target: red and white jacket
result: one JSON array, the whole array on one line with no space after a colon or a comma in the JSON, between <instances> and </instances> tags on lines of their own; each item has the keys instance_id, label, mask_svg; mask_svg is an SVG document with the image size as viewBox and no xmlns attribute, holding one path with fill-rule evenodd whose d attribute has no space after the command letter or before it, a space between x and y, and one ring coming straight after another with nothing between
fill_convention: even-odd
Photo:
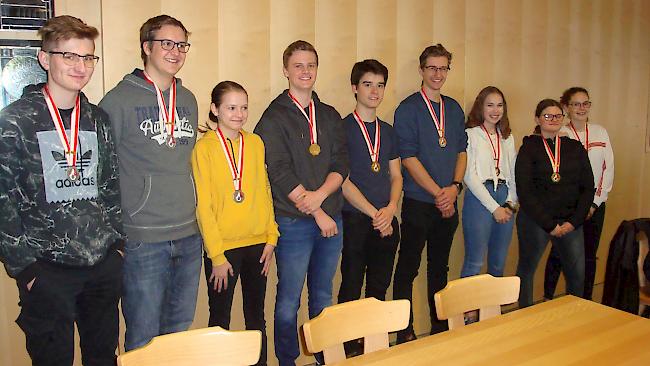
<instances>
[{"instance_id":1,"label":"red and white jacket","mask_svg":"<svg viewBox=\"0 0 650 366\"><path fill-rule=\"evenodd\" d=\"M614 159L613 152L608 133L605 128L597 124L587 123L588 133L588 143L587 150L594 177L595 194L593 203L599 206L606 201L613 186L614 174ZM561 133L565 134L572 139L579 140L584 146L586 142L586 131L576 131L578 136L568 124L562 127Z\"/></svg>"}]
</instances>

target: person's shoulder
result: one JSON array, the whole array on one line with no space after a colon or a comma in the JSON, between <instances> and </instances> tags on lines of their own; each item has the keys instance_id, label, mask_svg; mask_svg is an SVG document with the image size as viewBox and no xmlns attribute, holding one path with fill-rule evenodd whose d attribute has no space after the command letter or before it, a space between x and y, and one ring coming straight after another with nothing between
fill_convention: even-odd
<instances>
[{"instance_id":1,"label":"person's shoulder","mask_svg":"<svg viewBox=\"0 0 650 366\"><path fill-rule=\"evenodd\" d=\"M413 92L413 93L409 95L401 101L398 107L403 105L406 106L413 105L417 104L421 102L421 96L419 92Z\"/></svg>"},{"instance_id":2,"label":"person's shoulder","mask_svg":"<svg viewBox=\"0 0 650 366\"><path fill-rule=\"evenodd\" d=\"M599 134L608 135L608 133L605 127L599 124L591 123L589 123L588 126L590 132L595 132Z\"/></svg>"}]
</instances>

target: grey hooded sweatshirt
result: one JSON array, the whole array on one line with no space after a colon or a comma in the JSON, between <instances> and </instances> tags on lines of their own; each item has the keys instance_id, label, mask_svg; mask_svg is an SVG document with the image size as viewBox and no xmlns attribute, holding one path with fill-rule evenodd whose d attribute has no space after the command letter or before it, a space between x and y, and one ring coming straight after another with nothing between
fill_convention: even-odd
<instances>
[{"instance_id":1,"label":"grey hooded sweatshirt","mask_svg":"<svg viewBox=\"0 0 650 366\"><path fill-rule=\"evenodd\" d=\"M157 242L180 239L198 233L195 213L196 199L191 169L190 158L196 139L198 107L194 95L177 80L177 110L179 121L174 128L174 135L177 145L172 149L166 145L167 132L159 126L159 112L154 86L144 79L142 70L137 69L132 73L126 75L102 100L99 105L109 115L119 161L120 185L122 195L123 221L124 230L130 241ZM163 94L164 102L168 104L169 90L165 90Z\"/></svg>"}]
</instances>

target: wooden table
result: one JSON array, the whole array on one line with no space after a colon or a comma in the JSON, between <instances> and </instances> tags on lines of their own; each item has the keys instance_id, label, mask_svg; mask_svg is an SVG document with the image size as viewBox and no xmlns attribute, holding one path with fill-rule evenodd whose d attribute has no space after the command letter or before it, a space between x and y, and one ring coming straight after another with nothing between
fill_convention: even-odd
<instances>
[{"instance_id":1,"label":"wooden table","mask_svg":"<svg viewBox=\"0 0 650 366\"><path fill-rule=\"evenodd\" d=\"M639 366L650 365L650 320L572 296L566 296L484 321L365 355L352 358L336 365L361 365L411 366L416 365L438 366L455 365L541 365L548 366L571 365L632 365Z\"/></svg>"}]
</instances>

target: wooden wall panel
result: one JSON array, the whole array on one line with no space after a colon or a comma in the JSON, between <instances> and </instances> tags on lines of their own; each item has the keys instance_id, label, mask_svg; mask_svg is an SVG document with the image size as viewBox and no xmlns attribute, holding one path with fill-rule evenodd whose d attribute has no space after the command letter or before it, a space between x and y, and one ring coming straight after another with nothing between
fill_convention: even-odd
<instances>
[{"instance_id":1,"label":"wooden wall panel","mask_svg":"<svg viewBox=\"0 0 650 366\"><path fill-rule=\"evenodd\" d=\"M392 124L394 109L401 100L419 88L418 56L426 46L440 42L454 54L444 93L453 97L467 110L480 89L487 85L496 85L506 94L512 127L518 144L533 128L533 110L539 100L546 97L557 98L566 87L581 85L589 89L593 103L592 120L608 128L616 156L616 175L614 191L610 195L598 264L597 283L602 282L609 240L621 220L650 215L650 159L645 147L649 122L650 60L650 2L643 0L485 0L399 0L246 0L240 1L216 0L141 0L136 2L124 0L59 0L56 5L58 14L73 14L100 28L101 36L97 41L97 53L102 59L86 92L94 102L136 67L142 67L138 37L139 26L148 18L163 13L178 17L191 32L192 48L180 76L198 98L201 121L207 115L210 91L218 81L229 79L240 82L249 92L250 113L247 129L252 130L268 103L288 86L282 71L282 52L291 41L303 39L313 43L319 52L320 64L316 89L325 102L334 105L343 116L352 110L354 101L349 84L349 73L354 62L366 58L376 58L389 67L389 81L384 102L379 111L380 116ZM13 322L19 312L15 282L3 275L0 285L0 364L28 365L22 333ZM424 258L414 287L415 330L425 334L429 327L425 276L426 266ZM268 282L266 317L269 337L269 365L275 365L272 341L276 275L273 267ZM450 258L450 278L458 278L463 256L462 232L458 229ZM207 325L207 300L202 279L194 328ZM517 241L514 237L506 267L506 274L514 274L517 262ZM233 305L233 329L242 329L241 298L238 294ZM541 298L541 275L538 271L536 298ZM299 317L301 322L308 319L304 300ZM335 299L340 281L338 274L333 285ZM300 356L299 363L310 362L310 357Z\"/></svg>"}]
</instances>

